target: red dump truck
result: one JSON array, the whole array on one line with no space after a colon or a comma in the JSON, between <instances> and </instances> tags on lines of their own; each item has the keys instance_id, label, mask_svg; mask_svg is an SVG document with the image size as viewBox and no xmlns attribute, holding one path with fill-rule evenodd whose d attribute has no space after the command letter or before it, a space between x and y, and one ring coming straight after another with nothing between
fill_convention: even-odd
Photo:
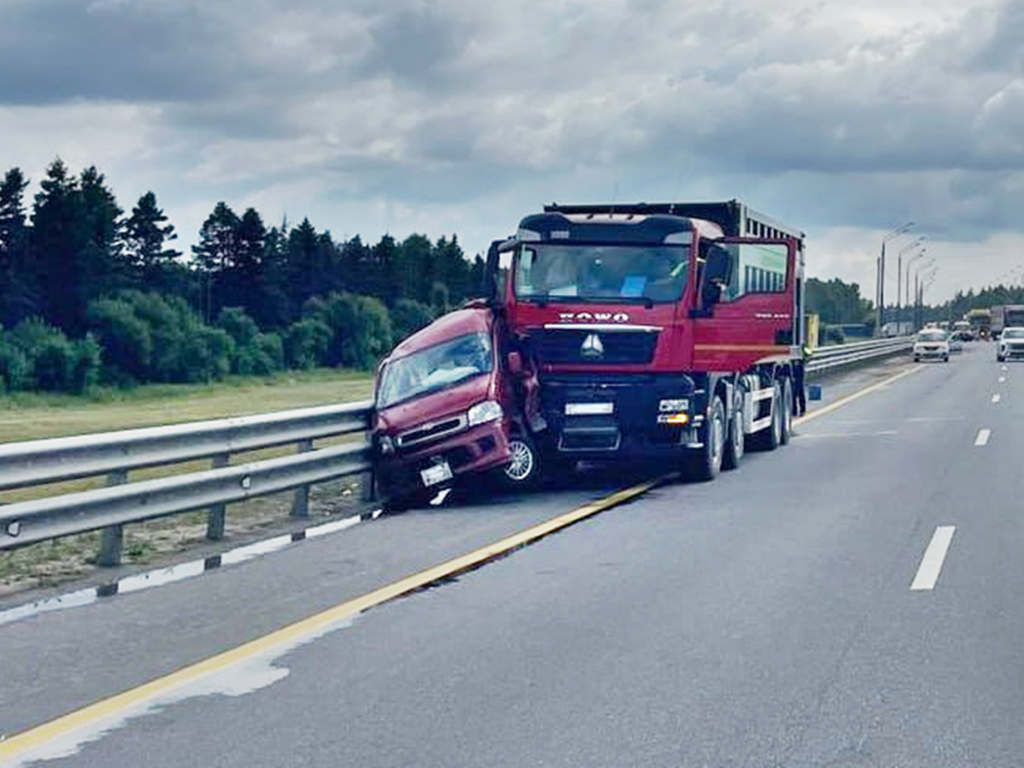
<instances>
[{"instance_id":1,"label":"red dump truck","mask_svg":"<svg viewBox=\"0 0 1024 768\"><path fill-rule=\"evenodd\" d=\"M500 315L526 371L536 371L537 402L526 402L528 434L523 435L545 461L676 457L694 478L707 480L741 463L748 439L769 450L789 441L796 388L802 386L804 234L734 201L701 203L551 205L522 219L514 236L492 243L488 253L485 291L489 303Z\"/></svg>"}]
</instances>

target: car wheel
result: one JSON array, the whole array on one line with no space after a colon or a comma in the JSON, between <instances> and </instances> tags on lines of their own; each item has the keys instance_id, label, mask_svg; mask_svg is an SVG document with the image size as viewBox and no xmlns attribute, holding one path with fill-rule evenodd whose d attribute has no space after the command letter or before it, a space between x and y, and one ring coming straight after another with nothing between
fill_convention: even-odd
<instances>
[{"instance_id":1,"label":"car wheel","mask_svg":"<svg viewBox=\"0 0 1024 768\"><path fill-rule=\"evenodd\" d=\"M722 466L724 470L733 470L739 467L745 454L745 436L743 426L743 417L742 408L734 408L734 413L730 424L728 438L724 448Z\"/></svg>"},{"instance_id":2,"label":"car wheel","mask_svg":"<svg viewBox=\"0 0 1024 768\"><path fill-rule=\"evenodd\" d=\"M703 482L714 480L721 472L727 427L725 420L725 411L722 401L719 397L714 397L705 427L704 446L691 455L687 457L686 473L696 481Z\"/></svg>"},{"instance_id":3,"label":"car wheel","mask_svg":"<svg viewBox=\"0 0 1024 768\"><path fill-rule=\"evenodd\" d=\"M526 489L534 487L541 476L541 463L539 454L535 444L530 438L524 435L517 435L510 438L509 445L512 456L511 461L502 470L502 482L508 489Z\"/></svg>"},{"instance_id":4,"label":"car wheel","mask_svg":"<svg viewBox=\"0 0 1024 768\"><path fill-rule=\"evenodd\" d=\"M920 357L915 355L914 357L914 361L915 363L919 363L920 361Z\"/></svg>"}]
</instances>

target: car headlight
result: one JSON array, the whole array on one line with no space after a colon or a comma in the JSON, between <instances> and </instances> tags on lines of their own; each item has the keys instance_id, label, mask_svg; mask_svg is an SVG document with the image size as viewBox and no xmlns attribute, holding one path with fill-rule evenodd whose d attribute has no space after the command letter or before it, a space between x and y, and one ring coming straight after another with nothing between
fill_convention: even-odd
<instances>
[{"instance_id":1,"label":"car headlight","mask_svg":"<svg viewBox=\"0 0 1024 768\"><path fill-rule=\"evenodd\" d=\"M378 449L382 455L389 455L395 452L394 442L391 437L384 435L378 439Z\"/></svg>"},{"instance_id":2,"label":"car headlight","mask_svg":"<svg viewBox=\"0 0 1024 768\"><path fill-rule=\"evenodd\" d=\"M485 401L470 408L467 415L468 423L470 427L502 419L503 417L503 412L500 404L494 401Z\"/></svg>"}]
</instances>

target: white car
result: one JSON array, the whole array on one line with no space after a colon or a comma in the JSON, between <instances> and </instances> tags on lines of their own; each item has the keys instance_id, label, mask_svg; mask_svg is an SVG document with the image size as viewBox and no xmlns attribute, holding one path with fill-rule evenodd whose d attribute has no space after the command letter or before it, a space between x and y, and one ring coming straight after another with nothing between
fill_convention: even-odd
<instances>
[{"instance_id":1,"label":"white car","mask_svg":"<svg viewBox=\"0 0 1024 768\"><path fill-rule=\"evenodd\" d=\"M918 335L913 346L913 357L915 362L919 362L923 359L940 359L944 362L949 362L950 348L949 335L946 331L939 329L924 329Z\"/></svg>"},{"instance_id":2,"label":"white car","mask_svg":"<svg viewBox=\"0 0 1024 768\"><path fill-rule=\"evenodd\" d=\"M997 360L1001 362L1009 359L1024 358L1024 327L1011 327L1003 330L997 342Z\"/></svg>"}]
</instances>

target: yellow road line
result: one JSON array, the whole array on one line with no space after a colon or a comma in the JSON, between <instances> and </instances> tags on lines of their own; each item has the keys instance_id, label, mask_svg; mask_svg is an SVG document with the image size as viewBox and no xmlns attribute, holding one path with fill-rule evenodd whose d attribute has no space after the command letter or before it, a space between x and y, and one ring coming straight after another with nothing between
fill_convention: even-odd
<instances>
[{"instance_id":1,"label":"yellow road line","mask_svg":"<svg viewBox=\"0 0 1024 768\"><path fill-rule=\"evenodd\" d=\"M67 735L79 728L85 728L230 666L312 635L336 623L440 580L478 566L566 527L643 495L673 475L666 475L625 489L481 548L393 583L357 598L350 600L236 647L124 692L102 700L0 742L0 761L10 760L25 752Z\"/></svg>"},{"instance_id":2,"label":"yellow road line","mask_svg":"<svg viewBox=\"0 0 1024 768\"><path fill-rule=\"evenodd\" d=\"M226 651L129 690L97 702L21 733L0 741L0 761L11 760L30 750L67 735L80 728L84 729L209 675L279 647L286 647L304 637L312 636L332 625L433 583L481 565L569 526L641 496L660 484L677 476L672 473L627 488L481 548L420 572L338 605ZM798 425L824 415L922 369L918 366L852 394L794 421Z\"/></svg>"}]
</instances>

